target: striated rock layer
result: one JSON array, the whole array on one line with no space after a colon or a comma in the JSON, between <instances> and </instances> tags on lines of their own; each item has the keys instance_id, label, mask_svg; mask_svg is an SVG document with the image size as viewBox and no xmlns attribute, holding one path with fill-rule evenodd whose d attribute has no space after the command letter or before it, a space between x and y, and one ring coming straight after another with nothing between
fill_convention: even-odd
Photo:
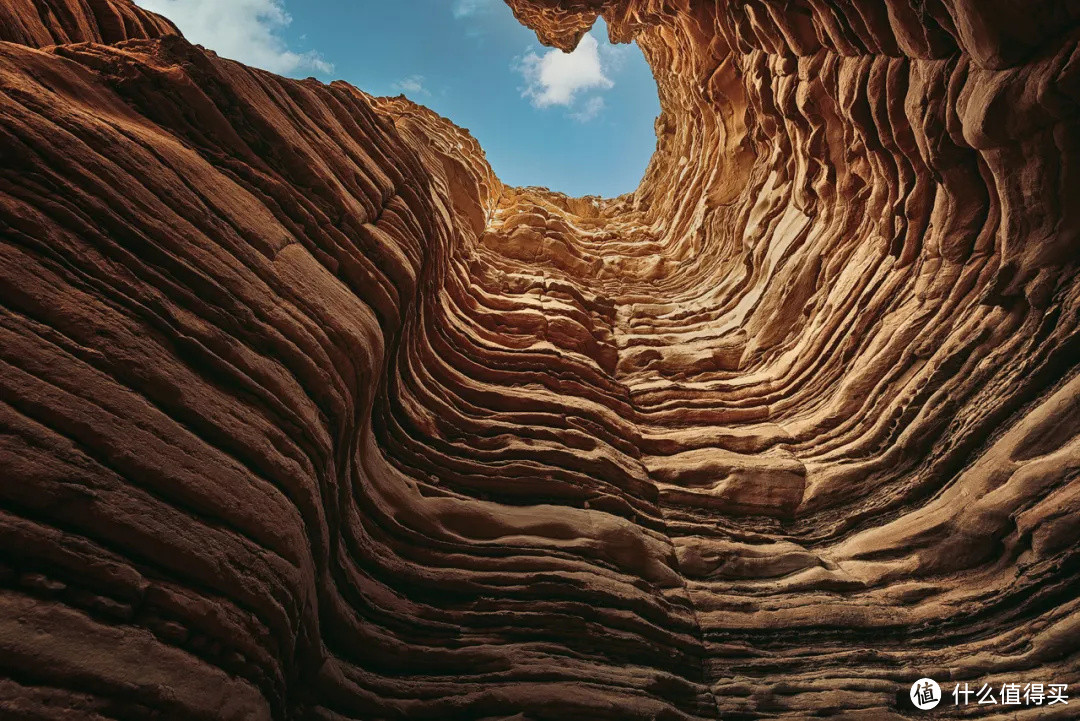
<instances>
[{"instance_id":1,"label":"striated rock layer","mask_svg":"<svg viewBox=\"0 0 1080 721\"><path fill-rule=\"evenodd\" d=\"M662 105L656 154L637 192L608 201L502 186L468 133L405 99L374 98L344 83L288 80L223 59L183 40L171 24L122 0L16 0L0 13L0 250L0 717L7 719L910 719L907 686L922 675L953 683L1080 682L1080 253L1080 5L1072 1L942 0L509 0L515 13L547 43L570 49L602 12L616 41L637 40L655 71ZM984 719L1076 718L1071 705L939 707L934 713Z\"/></svg>"}]
</instances>

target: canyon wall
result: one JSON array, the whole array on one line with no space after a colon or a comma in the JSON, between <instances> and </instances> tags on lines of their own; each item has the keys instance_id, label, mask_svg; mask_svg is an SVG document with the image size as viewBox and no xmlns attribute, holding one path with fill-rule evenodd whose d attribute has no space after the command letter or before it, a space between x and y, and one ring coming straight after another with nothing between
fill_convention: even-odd
<instances>
[{"instance_id":1,"label":"canyon wall","mask_svg":"<svg viewBox=\"0 0 1080 721\"><path fill-rule=\"evenodd\" d=\"M615 41L637 41L654 70L661 100L656 153L638 191L612 200L503 186L468 132L403 98L375 98L346 84L277 78L189 44L169 22L121 0L19 0L0 7L0 348L0 716L4 719L583 719L905 719L917 715L906 697L912 681L1080 683L1080 239L1080 3L960 0L508 0L515 14L545 42L569 50L602 12ZM966 707L964 718L1075 718L1071 705Z\"/></svg>"}]
</instances>

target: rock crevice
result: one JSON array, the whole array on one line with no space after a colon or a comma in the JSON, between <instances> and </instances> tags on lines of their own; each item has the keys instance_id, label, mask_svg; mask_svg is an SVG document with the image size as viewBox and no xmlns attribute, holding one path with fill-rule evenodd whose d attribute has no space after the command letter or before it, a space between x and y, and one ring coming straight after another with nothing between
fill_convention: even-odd
<instances>
[{"instance_id":1,"label":"rock crevice","mask_svg":"<svg viewBox=\"0 0 1080 721\"><path fill-rule=\"evenodd\" d=\"M602 14L615 41L637 41L654 70L661 101L656 152L639 189L618 199L582 198L501 184L469 132L402 98L375 98L345 83L287 80L189 44L170 23L123 0L45 0L0 7L0 521L0 715L37 719L596 719L909 718L907 687L924 675L943 683L1077 682L1080 611L1080 359L1077 195L1080 7L1070 2L851 0L660 2L652 0L508 0L516 16L549 44L569 50ZM979 707L979 718L1068 718L1069 707Z\"/></svg>"}]
</instances>

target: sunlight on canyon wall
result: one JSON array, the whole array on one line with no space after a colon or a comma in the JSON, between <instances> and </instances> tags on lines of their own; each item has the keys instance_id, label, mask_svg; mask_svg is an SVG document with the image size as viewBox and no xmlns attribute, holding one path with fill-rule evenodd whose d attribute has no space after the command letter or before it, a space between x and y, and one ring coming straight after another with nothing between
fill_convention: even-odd
<instances>
[{"instance_id":1,"label":"sunlight on canyon wall","mask_svg":"<svg viewBox=\"0 0 1080 721\"><path fill-rule=\"evenodd\" d=\"M518 18L550 45L571 49L602 11L614 41L637 40L655 73L661 100L656 153L637 192L611 201L503 186L468 133L405 98L375 98L346 84L282 79L188 44L169 23L122 0L12 0L0 13L0 318L0 716L39 719L910 719L909 685L923 675L953 683L1080 682L1080 334L1080 205L1080 32L1076 4L909 0L508 0ZM1074 705L975 708L978 719L1069 718Z\"/></svg>"}]
</instances>

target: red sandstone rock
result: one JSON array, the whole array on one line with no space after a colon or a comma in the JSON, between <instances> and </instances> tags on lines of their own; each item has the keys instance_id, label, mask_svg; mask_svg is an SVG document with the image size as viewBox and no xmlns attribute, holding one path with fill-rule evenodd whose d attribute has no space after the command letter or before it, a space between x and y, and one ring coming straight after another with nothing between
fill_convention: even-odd
<instances>
[{"instance_id":1,"label":"red sandstone rock","mask_svg":"<svg viewBox=\"0 0 1080 721\"><path fill-rule=\"evenodd\" d=\"M170 21L135 5L127 0L5 0L0 7L0 40L38 47L81 42L116 43L131 39L156 38L180 33Z\"/></svg>"},{"instance_id":2,"label":"red sandstone rock","mask_svg":"<svg viewBox=\"0 0 1080 721\"><path fill-rule=\"evenodd\" d=\"M189 45L169 23L122 0L19 2L0 7L0 186L0 717L44 719L561 719L908 718L907 687L920 676L975 684L1025 680L1076 684L1080 521L1080 285L1077 269L1080 68L1075 4L812 0L715 3L567 0L511 0L516 14L546 41L569 49L602 11L616 40L636 39L655 70L662 103L656 154L638 191L613 200L503 187L466 131L403 99L374 98L348 85L280 79ZM1068 718L1073 707L994 708L979 718Z\"/></svg>"}]
</instances>

